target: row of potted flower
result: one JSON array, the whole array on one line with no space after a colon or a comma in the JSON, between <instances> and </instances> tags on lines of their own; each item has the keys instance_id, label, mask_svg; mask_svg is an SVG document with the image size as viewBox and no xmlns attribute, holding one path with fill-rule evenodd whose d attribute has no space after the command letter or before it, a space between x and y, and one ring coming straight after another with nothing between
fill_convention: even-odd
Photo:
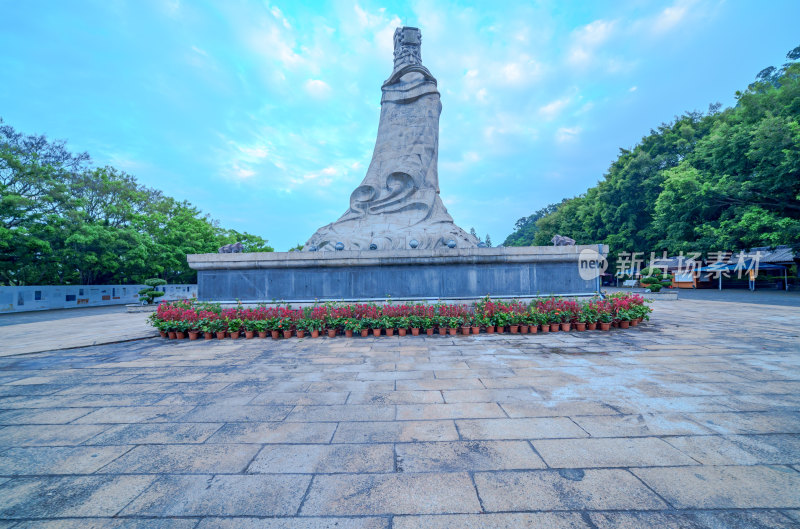
<instances>
[{"instance_id":1,"label":"row of potted flower","mask_svg":"<svg viewBox=\"0 0 800 529\"><path fill-rule=\"evenodd\" d=\"M326 303L298 309L286 306L247 308L241 307L224 309L218 305L185 300L161 303L149 319L164 337L198 339L201 335L206 339L244 336L248 338L261 337L318 337L325 332L330 338L340 334L350 337L357 335L366 336L394 335L445 334L514 333L528 333L565 331L608 330L612 327L627 328L649 318L650 309L640 295L622 293L583 302L552 298L525 303L519 301L503 302L487 297L474 304L419 303L396 305Z\"/></svg>"}]
</instances>

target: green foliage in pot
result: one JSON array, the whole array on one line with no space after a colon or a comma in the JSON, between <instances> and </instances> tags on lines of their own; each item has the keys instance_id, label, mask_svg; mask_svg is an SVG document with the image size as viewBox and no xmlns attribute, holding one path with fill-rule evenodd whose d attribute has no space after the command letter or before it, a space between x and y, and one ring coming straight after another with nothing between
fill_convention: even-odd
<instances>
[{"instance_id":1,"label":"green foliage in pot","mask_svg":"<svg viewBox=\"0 0 800 529\"><path fill-rule=\"evenodd\" d=\"M158 278L145 279L144 284L148 286L138 292L140 301L147 304L152 304L156 298L163 296L165 293L156 289L156 288L167 284L165 280Z\"/></svg>"}]
</instances>

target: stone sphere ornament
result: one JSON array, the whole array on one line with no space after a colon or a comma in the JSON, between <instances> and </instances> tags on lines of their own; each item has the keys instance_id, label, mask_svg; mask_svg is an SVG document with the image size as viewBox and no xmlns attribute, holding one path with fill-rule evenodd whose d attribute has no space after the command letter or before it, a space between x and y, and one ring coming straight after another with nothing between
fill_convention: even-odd
<instances>
[{"instance_id":1,"label":"stone sphere ornament","mask_svg":"<svg viewBox=\"0 0 800 529\"><path fill-rule=\"evenodd\" d=\"M309 245L308 251L314 252L318 250L317 246L313 245L311 245L310 247Z\"/></svg>"},{"instance_id":2,"label":"stone sphere ornament","mask_svg":"<svg viewBox=\"0 0 800 529\"><path fill-rule=\"evenodd\" d=\"M456 241L452 239L450 239L449 241L448 239L447 246L452 249L456 247Z\"/></svg>"},{"instance_id":3,"label":"stone sphere ornament","mask_svg":"<svg viewBox=\"0 0 800 529\"><path fill-rule=\"evenodd\" d=\"M416 249L419 245L419 243L416 239L412 239L409 243L409 245L412 249Z\"/></svg>"},{"instance_id":4,"label":"stone sphere ornament","mask_svg":"<svg viewBox=\"0 0 800 529\"><path fill-rule=\"evenodd\" d=\"M369 249L372 250L377 250L377 245L375 243L371 243L369 246Z\"/></svg>"},{"instance_id":5,"label":"stone sphere ornament","mask_svg":"<svg viewBox=\"0 0 800 529\"><path fill-rule=\"evenodd\" d=\"M340 251L344 250L344 246L345 247L343 242L337 242L335 246L335 249L336 251Z\"/></svg>"}]
</instances>

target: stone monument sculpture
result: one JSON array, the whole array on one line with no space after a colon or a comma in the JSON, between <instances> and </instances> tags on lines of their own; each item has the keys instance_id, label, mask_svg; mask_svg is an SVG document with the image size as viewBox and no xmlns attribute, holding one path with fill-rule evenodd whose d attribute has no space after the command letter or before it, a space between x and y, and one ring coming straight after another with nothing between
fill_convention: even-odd
<instances>
[{"instance_id":1,"label":"stone monument sculpture","mask_svg":"<svg viewBox=\"0 0 800 529\"><path fill-rule=\"evenodd\" d=\"M575 240L569 237L556 234L551 240L554 246L573 246L577 243Z\"/></svg>"},{"instance_id":2,"label":"stone monument sculpture","mask_svg":"<svg viewBox=\"0 0 800 529\"><path fill-rule=\"evenodd\" d=\"M401 27L394 32L394 70L382 86L381 112L376 142L372 159L364 179L351 195L349 209L338 220L319 229L305 244L304 250L352 250L433 249L447 247L472 248L478 245L479 240L456 225L439 197L438 170L438 148L439 118L442 108L436 80L421 61L421 31L412 27Z\"/></svg>"}]
</instances>

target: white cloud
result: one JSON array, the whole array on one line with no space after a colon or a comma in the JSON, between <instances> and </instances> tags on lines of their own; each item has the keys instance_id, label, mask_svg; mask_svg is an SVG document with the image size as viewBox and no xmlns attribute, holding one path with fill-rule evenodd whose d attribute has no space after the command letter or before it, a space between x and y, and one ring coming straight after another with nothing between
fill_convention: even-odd
<instances>
[{"instance_id":1,"label":"white cloud","mask_svg":"<svg viewBox=\"0 0 800 529\"><path fill-rule=\"evenodd\" d=\"M628 91L631 92L635 92L638 88L635 84L634 86L631 86Z\"/></svg>"},{"instance_id":2,"label":"white cloud","mask_svg":"<svg viewBox=\"0 0 800 529\"><path fill-rule=\"evenodd\" d=\"M614 34L617 21L596 20L587 25L575 30L572 35L573 41L568 54L568 62L575 66L583 67L589 65L595 58L596 53L599 47L607 41Z\"/></svg>"},{"instance_id":3,"label":"white cloud","mask_svg":"<svg viewBox=\"0 0 800 529\"><path fill-rule=\"evenodd\" d=\"M571 102L571 98L567 97L552 101L538 109L539 114L546 119L551 120L557 117L567 106Z\"/></svg>"},{"instance_id":4,"label":"white cloud","mask_svg":"<svg viewBox=\"0 0 800 529\"><path fill-rule=\"evenodd\" d=\"M559 143L563 143L571 141L577 138L581 131L582 131L581 127L576 126L574 127L562 127L557 130L555 136L555 140Z\"/></svg>"},{"instance_id":5,"label":"white cloud","mask_svg":"<svg viewBox=\"0 0 800 529\"><path fill-rule=\"evenodd\" d=\"M667 32L679 25L688 12L688 6L677 4L666 8L656 17L652 25L652 29L655 33L662 34Z\"/></svg>"},{"instance_id":6,"label":"white cloud","mask_svg":"<svg viewBox=\"0 0 800 529\"><path fill-rule=\"evenodd\" d=\"M325 82L321 80L309 79L304 86L307 93L312 97L318 99L324 99L329 95L331 91L331 87Z\"/></svg>"}]
</instances>

